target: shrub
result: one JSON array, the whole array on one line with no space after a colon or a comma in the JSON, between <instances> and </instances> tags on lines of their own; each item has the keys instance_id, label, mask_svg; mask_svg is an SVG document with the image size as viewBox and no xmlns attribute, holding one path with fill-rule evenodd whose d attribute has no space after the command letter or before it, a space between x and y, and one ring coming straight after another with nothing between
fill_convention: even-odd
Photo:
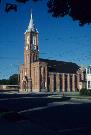
<instances>
[{"instance_id":1,"label":"shrub","mask_svg":"<svg viewBox=\"0 0 91 135\"><path fill-rule=\"evenodd\" d=\"M87 89L81 89L80 91L80 95L87 95L88 91Z\"/></svg>"},{"instance_id":2,"label":"shrub","mask_svg":"<svg viewBox=\"0 0 91 135\"><path fill-rule=\"evenodd\" d=\"M87 95L90 96L91 96L91 89L87 90Z\"/></svg>"},{"instance_id":3,"label":"shrub","mask_svg":"<svg viewBox=\"0 0 91 135\"><path fill-rule=\"evenodd\" d=\"M81 89L80 91L80 95L83 95L86 96L84 95L91 96L91 89L86 90L88 89Z\"/></svg>"}]
</instances>

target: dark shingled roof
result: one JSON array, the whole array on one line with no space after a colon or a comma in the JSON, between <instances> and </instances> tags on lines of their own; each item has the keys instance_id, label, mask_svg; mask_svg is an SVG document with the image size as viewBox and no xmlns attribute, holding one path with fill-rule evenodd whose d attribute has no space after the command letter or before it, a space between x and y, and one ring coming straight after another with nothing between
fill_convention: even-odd
<instances>
[{"instance_id":1,"label":"dark shingled roof","mask_svg":"<svg viewBox=\"0 0 91 135\"><path fill-rule=\"evenodd\" d=\"M80 68L77 64L70 62L59 61L46 59L39 58L39 61L42 62L46 62L48 65L48 70L49 72L53 72L66 73L76 73L79 68Z\"/></svg>"}]
</instances>

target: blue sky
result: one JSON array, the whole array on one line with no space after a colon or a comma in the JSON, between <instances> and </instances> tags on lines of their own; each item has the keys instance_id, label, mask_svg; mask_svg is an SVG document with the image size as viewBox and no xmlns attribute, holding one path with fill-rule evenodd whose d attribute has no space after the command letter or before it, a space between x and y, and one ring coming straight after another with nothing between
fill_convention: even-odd
<instances>
[{"instance_id":1,"label":"blue sky","mask_svg":"<svg viewBox=\"0 0 91 135\"><path fill-rule=\"evenodd\" d=\"M40 57L44 58L53 59L64 61L69 61L77 63L79 65L86 66L91 64L91 25L85 25L84 27L80 27L77 21L76 22L72 21L72 19L67 16L63 18L55 18L51 17L51 14L48 14L47 10L48 10L46 5L45 2L41 2L33 3L31 1L26 3L27 4L22 4L18 3L18 12L10 11L12 12L8 13L4 12L4 8L5 4L4 2L8 1L8 2L12 0L7 0L2 3L1 2L0 13L0 79L5 78L7 78L14 73L18 73L18 69L19 65L23 63L24 59L24 33L26 30L28 26L30 18L31 9L32 7L33 17L34 21L37 29L38 29L39 33L39 43ZM14 2L13 0L11 1Z\"/></svg>"}]
</instances>

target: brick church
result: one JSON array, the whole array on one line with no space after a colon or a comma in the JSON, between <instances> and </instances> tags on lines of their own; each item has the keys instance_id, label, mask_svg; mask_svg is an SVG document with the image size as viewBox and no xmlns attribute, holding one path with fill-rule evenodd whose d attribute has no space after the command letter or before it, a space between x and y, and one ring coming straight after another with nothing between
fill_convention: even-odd
<instances>
[{"instance_id":1,"label":"brick church","mask_svg":"<svg viewBox=\"0 0 91 135\"><path fill-rule=\"evenodd\" d=\"M38 37L39 33L36 28L33 21L32 14L31 12L31 16L29 24L27 29L25 33L25 38L24 57L24 65L23 63L20 67L20 91L35 92L64 92L68 91L68 92L80 90L82 88L86 86L84 86L85 78L85 72L84 68L79 67L77 64L70 62L61 61L39 58L39 50Z\"/></svg>"}]
</instances>

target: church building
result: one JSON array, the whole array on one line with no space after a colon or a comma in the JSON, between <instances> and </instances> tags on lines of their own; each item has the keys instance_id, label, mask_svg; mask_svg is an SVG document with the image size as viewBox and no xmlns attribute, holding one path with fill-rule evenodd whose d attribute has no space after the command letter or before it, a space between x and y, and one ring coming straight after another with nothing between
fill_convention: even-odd
<instances>
[{"instance_id":1,"label":"church building","mask_svg":"<svg viewBox=\"0 0 91 135\"><path fill-rule=\"evenodd\" d=\"M81 87L82 88L86 86L83 85L85 81L85 69L80 67L76 64L71 62L60 61L54 60L44 59L39 57L39 46L38 37L39 33L36 28L33 21L32 14L31 12L31 16L29 24L27 29L25 33L25 38L24 57L24 65L23 63L20 67L20 91L33 92L48 92L52 93L57 92L64 92L79 91Z\"/></svg>"}]
</instances>

